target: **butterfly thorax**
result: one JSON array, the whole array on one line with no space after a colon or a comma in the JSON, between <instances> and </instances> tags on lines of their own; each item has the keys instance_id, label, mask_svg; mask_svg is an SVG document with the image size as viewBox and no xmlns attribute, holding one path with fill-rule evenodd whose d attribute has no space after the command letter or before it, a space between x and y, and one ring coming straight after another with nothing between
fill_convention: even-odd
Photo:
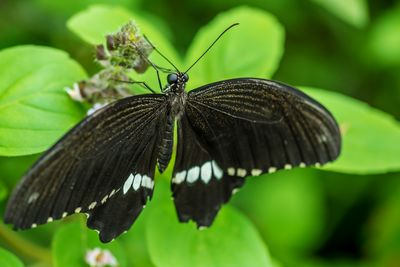
<instances>
[{"instance_id":1,"label":"butterfly thorax","mask_svg":"<svg viewBox=\"0 0 400 267\"><path fill-rule=\"evenodd\" d=\"M187 97L187 94L185 90L185 86L187 79L182 73L176 73L171 82L169 78L169 85L165 88L164 92L168 99L169 108L168 111L167 119L164 130L163 129L159 150L157 162L158 162L158 168L161 173L166 169L170 161L172 156L173 146L173 137L175 120L180 118L183 115Z\"/></svg>"}]
</instances>

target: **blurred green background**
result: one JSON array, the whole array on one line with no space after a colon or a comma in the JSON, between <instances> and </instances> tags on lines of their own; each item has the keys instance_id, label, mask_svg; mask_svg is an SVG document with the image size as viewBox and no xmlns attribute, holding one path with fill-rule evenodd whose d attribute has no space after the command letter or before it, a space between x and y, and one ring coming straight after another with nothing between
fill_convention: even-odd
<instances>
[{"instance_id":1,"label":"blurred green background","mask_svg":"<svg viewBox=\"0 0 400 267\"><path fill-rule=\"evenodd\" d=\"M65 25L70 17L94 4L100 3L123 7L137 14L157 27L183 58L198 30L209 23L217 14L238 6L246 5L264 10L277 18L285 32L284 51L278 68L272 78L293 85L320 88L340 93L362 101L398 119L400 118L400 1L326 0L272 0L240 0L140 1L118 0L114 1L40 0L0 0L0 49L25 44L43 45L63 50L83 66L89 75L96 73L100 68L93 60L93 46L84 42ZM400 135L393 135L398 142L389 143L398 165L374 171L349 171L343 173L314 169L283 171L276 174L249 179L243 189L233 198L231 206L221 218L245 217L243 225L255 226L256 231L248 234L261 237L260 243L270 262L264 266L400 266ZM0 224L0 264L4 258L4 266L21 266L18 259L15 264L7 262L10 252L29 266L75 266L67 260L59 260L70 256L66 251L77 245L68 238L68 231L82 231L96 242L92 232L86 233L80 218L73 218L21 233L12 232L8 226ZM168 263L157 252L157 239L173 239L181 233L176 233L175 225L162 232L152 218L156 213L144 213L128 234L110 248L119 258L122 266L206 266L194 261L189 264ZM4 211L8 193L24 172L33 162L37 155L14 157L0 157L0 213ZM368 127L369 117L358 118L366 123L362 133L376 130ZM386 137L372 139L370 145L379 147ZM168 249L173 250L185 245L178 240L170 243L178 247L164 245ZM223 255L227 259L238 252L233 249ZM237 243L237 250L246 247L247 243ZM222 227L222 234L235 235ZM168 190L160 179L160 190ZM213 262L207 266L227 266ZM85 247L81 241L77 254ZM217 249L224 245L222 241L220 245L211 247ZM261 266L252 264L251 260L247 266ZM341 110L343 114L352 110ZM243 42L253 42L249 39Z\"/></svg>"}]
</instances>

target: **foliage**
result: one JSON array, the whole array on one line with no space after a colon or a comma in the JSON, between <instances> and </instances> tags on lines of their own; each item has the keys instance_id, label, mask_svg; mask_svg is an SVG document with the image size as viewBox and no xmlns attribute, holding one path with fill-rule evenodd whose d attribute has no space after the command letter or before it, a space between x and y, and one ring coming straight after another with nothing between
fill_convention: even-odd
<instances>
[{"instance_id":1,"label":"foliage","mask_svg":"<svg viewBox=\"0 0 400 267\"><path fill-rule=\"evenodd\" d=\"M127 266L125 252L119 241L115 241L110 244L106 245L99 242L97 234L93 231L88 230L84 221L77 218L77 219L61 228L57 231L52 242L53 262L54 266L61 266L59 267L68 266L84 267L88 265L83 260L88 250L98 247L103 248L107 248L118 260L119 266L123 267Z\"/></svg>"},{"instance_id":2,"label":"foliage","mask_svg":"<svg viewBox=\"0 0 400 267\"><path fill-rule=\"evenodd\" d=\"M400 171L400 162L397 158L400 146L400 124L391 116L381 111L374 109L359 101L340 94L323 90L307 88L303 88L305 92L317 99L327 107L334 115L340 125L343 138L343 143L342 154L338 160L325 166L324 169L347 173L365 174L370 173L380 173L390 171Z\"/></svg>"},{"instance_id":3,"label":"foliage","mask_svg":"<svg viewBox=\"0 0 400 267\"><path fill-rule=\"evenodd\" d=\"M23 265L23 264L16 256L9 252L5 250L0 248L0 265L4 267L22 267Z\"/></svg>"},{"instance_id":4,"label":"foliage","mask_svg":"<svg viewBox=\"0 0 400 267\"><path fill-rule=\"evenodd\" d=\"M82 111L80 107L71 101L62 89L77 80L85 78L85 72L78 64L70 59L66 53L50 48L30 46L21 46L3 50L0 54L0 126L0 155L5 156L15 156L32 154L40 152L48 148L49 144L53 143L69 128L78 122L82 115Z\"/></svg>"},{"instance_id":5,"label":"foliage","mask_svg":"<svg viewBox=\"0 0 400 267\"><path fill-rule=\"evenodd\" d=\"M197 230L193 223L183 225L177 222L172 201L167 201L169 198L169 187L165 181L160 181L158 190L155 192L156 196L152 204L152 209L146 227L146 234L148 241L150 255L155 265L163 267L174 266L245 266L247 262L252 262L256 266L273 266L267 251L266 247L253 225L242 215L232 208L228 207L221 212L212 228L201 230ZM162 224L159 223L162 217ZM171 251L170 248L177 248Z\"/></svg>"},{"instance_id":6,"label":"foliage","mask_svg":"<svg viewBox=\"0 0 400 267\"><path fill-rule=\"evenodd\" d=\"M65 92L65 88L97 71L98 67L93 64L92 46L104 42L104 35L115 31L130 19L136 20L144 34L180 69L189 67L221 31L233 23L240 22L190 72L189 90L206 83L227 78L247 76L278 79L289 83L305 85L300 88L325 105L337 118L343 134L343 153L337 161L321 168L298 169L249 179L246 185L220 213L211 229L198 231L192 223L182 225L178 222L170 200L167 181L171 174L171 165L163 176L158 175L154 198L129 232L109 244L100 244L95 232L86 229L84 217L76 216L22 233L13 232L8 226L0 225L0 266L49 266L87 266L84 260L86 250L98 247L108 249L117 259L120 266L324 266L400 266L400 226L399 175L400 133L398 103L400 97L399 58L399 7L382 6L362 0L346 1L279 1L241 0L234 4L229 1L188 1L178 7L155 1L151 8L146 2L118 0L118 6L90 5L95 1L58 1L36 0L29 2L2 2L4 12L11 9L18 20L13 31L5 30L0 45L0 94L0 215L3 211L7 197L23 173L43 151L50 147L57 139L84 116L84 107L72 101ZM155 72L151 69L133 78L147 82L154 88L158 88ZM158 54L153 53L150 59L160 65L170 67ZM35 23L28 25L23 14L29 14ZM8 24L6 12L0 26ZM39 14L55 23L53 27L44 19ZM205 25L193 36L201 24ZM19 45L32 42L37 45ZM134 88L138 94L145 91Z\"/></svg>"},{"instance_id":7,"label":"foliage","mask_svg":"<svg viewBox=\"0 0 400 267\"><path fill-rule=\"evenodd\" d=\"M364 27L368 22L368 9L367 2L364 0L323 0L325 1L319 0L312 0L316 3L320 5L328 10L333 14L337 16L348 23L357 27Z\"/></svg>"}]
</instances>

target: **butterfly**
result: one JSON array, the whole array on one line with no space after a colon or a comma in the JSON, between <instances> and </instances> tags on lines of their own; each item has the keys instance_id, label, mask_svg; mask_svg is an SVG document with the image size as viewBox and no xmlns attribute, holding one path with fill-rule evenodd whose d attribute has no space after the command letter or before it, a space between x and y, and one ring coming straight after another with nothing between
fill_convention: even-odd
<instances>
[{"instance_id":1,"label":"butterfly","mask_svg":"<svg viewBox=\"0 0 400 267\"><path fill-rule=\"evenodd\" d=\"M5 222L13 224L15 229L28 229L77 213L85 213L88 217L87 224L89 228L98 230L101 242L109 242L129 229L153 195L155 168L162 173L171 161L174 144L174 130L177 126L177 149L171 184L172 194L178 217L181 222L194 221L198 227L207 227L211 225L220 209L243 184L247 176L255 176L295 167L317 166L335 160L340 153L341 139L338 125L331 113L317 101L295 88L279 82L256 78L238 78L211 83L188 92L184 89L189 79L187 71L170 73L167 77L167 84L161 93L155 93L131 96L114 102L86 117L43 155L25 175L12 194L6 209Z\"/></svg>"}]
</instances>

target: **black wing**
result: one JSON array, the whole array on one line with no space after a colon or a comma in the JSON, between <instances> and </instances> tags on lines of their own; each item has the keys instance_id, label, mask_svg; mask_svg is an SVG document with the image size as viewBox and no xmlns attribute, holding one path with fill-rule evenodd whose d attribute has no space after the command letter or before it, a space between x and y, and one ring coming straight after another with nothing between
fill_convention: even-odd
<instances>
[{"instance_id":1,"label":"black wing","mask_svg":"<svg viewBox=\"0 0 400 267\"><path fill-rule=\"evenodd\" d=\"M236 176L228 176L213 158L199 140L195 132L188 121L185 114L178 122L178 147L176 160L173 173L172 186L173 197L180 222L186 222L191 219L195 221L199 227L210 225L223 203L227 202L230 198L233 190L242 186L244 179Z\"/></svg>"},{"instance_id":2,"label":"black wing","mask_svg":"<svg viewBox=\"0 0 400 267\"><path fill-rule=\"evenodd\" d=\"M204 149L197 153L199 149L190 151L179 146L177 164L174 172L175 182L179 180L179 190L174 191L175 203L180 217L184 216L184 220L193 219L201 226L206 226L212 223L213 217L203 209L212 210L215 215L222 204L228 200L233 189L239 187L244 182L243 178L247 176L255 176L265 173L271 173L281 169L288 169L298 166L320 165L336 159L340 153L341 139L338 125L328 110L314 100L297 89L272 81L249 78L243 78L218 82L204 86L189 92L186 103L185 112L188 122L180 125L184 134L179 135L178 143L185 145L189 143L198 144ZM222 196L215 196L214 184L204 181L200 173L196 184L188 182L187 172L195 167L200 167L210 161L215 162L223 171L223 180L230 180L223 183ZM194 189L197 184L201 185L201 198ZM176 179L183 171L187 176ZM193 207L191 211L184 207ZM239 177L243 182L238 182ZM193 160L197 156L199 160Z\"/></svg>"},{"instance_id":3,"label":"black wing","mask_svg":"<svg viewBox=\"0 0 400 267\"><path fill-rule=\"evenodd\" d=\"M129 228L144 207L148 197L152 196L154 181L154 174L160 133L166 121L167 107L165 95L141 95L127 98L117 101L96 112L85 119L68 133L41 157L38 161L27 173L14 191L8 203L6 210L5 221L13 224L15 229L26 229L76 213L85 213L89 216L88 223L89 227L100 231L100 239L104 242L108 242Z\"/></svg>"}]
</instances>

